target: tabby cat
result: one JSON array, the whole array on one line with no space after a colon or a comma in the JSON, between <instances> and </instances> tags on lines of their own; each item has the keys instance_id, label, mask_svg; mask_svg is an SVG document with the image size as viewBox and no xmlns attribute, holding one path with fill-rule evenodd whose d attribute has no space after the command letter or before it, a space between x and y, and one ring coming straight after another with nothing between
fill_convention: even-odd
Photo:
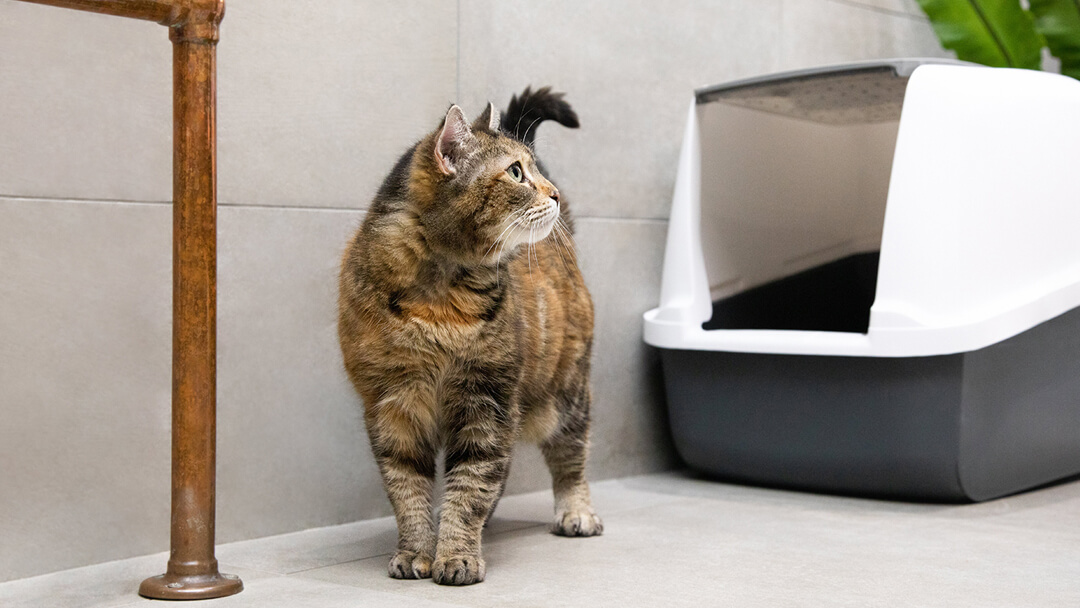
<instances>
[{"instance_id":1,"label":"tabby cat","mask_svg":"<svg viewBox=\"0 0 1080 608\"><path fill-rule=\"evenodd\" d=\"M585 477L590 400L589 375L593 325L593 306L569 244L570 219L564 198L540 170L531 146L535 125L549 118L577 128L577 116L561 96L545 88L515 96L503 118L491 103L471 126L458 105L451 106L440 126L404 154L382 184L362 225L345 252L340 276L339 335L347 373L363 401L367 433L396 517L400 540L387 569L393 578L432 578L439 584L464 585L483 581L486 567L481 554L481 533L505 487L514 442L520 438L539 444L552 475L556 514L552 532L567 536L601 535L602 524L592 507ZM431 511L438 450L445 449L445 489L438 527Z\"/></svg>"}]
</instances>

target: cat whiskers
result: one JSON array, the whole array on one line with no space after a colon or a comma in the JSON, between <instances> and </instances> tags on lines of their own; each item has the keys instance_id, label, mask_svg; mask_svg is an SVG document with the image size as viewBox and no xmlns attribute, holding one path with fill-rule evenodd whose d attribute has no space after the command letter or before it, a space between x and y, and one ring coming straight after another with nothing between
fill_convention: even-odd
<instances>
[{"instance_id":1,"label":"cat whiskers","mask_svg":"<svg viewBox=\"0 0 1080 608\"><path fill-rule=\"evenodd\" d=\"M482 257L485 259L494 247L502 242L502 239L506 232L513 228L517 222L517 219L506 226ZM510 215L513 217L514 213Z\"/></svg>"},{"instance_id":2,"label":"cat whiskers","mask_svg":"<svg viewBox=\"0 0 1080 608\"><path fill-rule=\"evenodd\" d=\"M563 263L565 268L569 268L559 248L561 244L560 240L562 236L558 231L559 227L561 207L556 203L545 207L540 213L539 211L541 222L549 224L547 228L548 234L543 238L552 237L552 244ZM540 268L539 251L535 244L544 238L535 241L530 237L530 245L532 253L536 257L537 267Z\"/></svg>"},{"instance_id":3,"label":"cat whiskers","mask_svg":"<svg viewBox=\"0 0 1080 608\"><path fill-rule=\"evenodd\" d=\"M524 134L522 135L521 139L524 143L528 141L528 132L544 117L538 117L533 120L527 128Z\"/></svg>"},{"instance_id":4,"label":"cat whiskers","mask_svg":"<svg viewBox=\"0 0 1080 608\"><path fill-rule=\"evenodd\" d=\"M498 244L495 255L497 286L499 283L500 278L499 271L499 265L503 256L505 249L506 242L510 239L515 237L528 209L521 209L511 214L508 219L513 219L505 228L486 253L484 257ZM510 231L509 235L505 234Z\"/></svg>"},{"instance_id":5,"label":"cat whiskers","mask_svg":"<svg viewBox=\"0 0 1080 608\"><path fill-rule=\"evenodd\" d=\"M520 112L519 115L514 127L514 133L516 134L517 130L520 125L521 120L525 117L525 112Z\"/></svg>"},{"instance_id":6,"label":"cat whiskers","mask_svg":"<svg viewBox=\"0 0 1080 608\"><path fill-rule=\"evenodd\" d=\"M575 263L577 263L577 259L576 242L571 231L560 216L556 221L555 227L559 232L562 243L567 252Z\"/></svg>"},{"instance_id":7,"label":"cat whiskers","mask_svg":"<svg viewBox=\"0 0 1080 608\"><path fill-rule=\"evenodd\" d=\"M518 237L527 227L529 232L525 244L530 276L532 276L532 263L535 258L537 268L540 268L539 250L536 246L536 237L537 230L550 221L549 234L554 233L554 245L565 267L569 267L559 248L565 249L574 259L573 247L565 244L568 232L564 226L560 226L559 207L555 206L533 207L521 209L514 212L507 218L508 222L502 231L481 257L487 260L494 250L493 256L496 263L496 280L498 285L501 279L501 261L509 245L513 247L519 244ZM554 220L546 219L554 215Z\"/></svg>"},{"instance_id":8,"label":"cat whiskers","mask_svg":"<svg viewBox=\"0 0 1080 608\"><path fill-rule=\"evenodd\" d=\"M568 255L576 262L576 248L574 244L572 236L560 217L556 219L552 230L554 238L553 243L554 247L560 258L565 268L570 269L570 266L563 255L562 250L566 250Z\"/></svg>"}]
</instances>

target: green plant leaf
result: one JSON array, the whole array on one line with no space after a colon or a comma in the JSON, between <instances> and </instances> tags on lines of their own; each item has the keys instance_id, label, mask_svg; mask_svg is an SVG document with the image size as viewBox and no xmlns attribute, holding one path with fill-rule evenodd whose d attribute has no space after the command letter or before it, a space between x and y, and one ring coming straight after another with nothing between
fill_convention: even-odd
<instances>
[{"instance_id":1,"label":"green plant leaf","mask_svg":"<svg viewBox=\"0 0 1080 608\"><path fill-rule=\"evenodd\" d=\"M1030 10L1034 17L1035 28L1045 39L1052 54L1061 60L1061 73L1080 80L1080 0L1030 0Z\"/></svg>"},{"instance_id":2,"label":"green plant leaf","mask_svg":"<svg viewBox=\"0 0 1080 608\"><path fill-rule=\"evenodd\" d=\"M1011 67L1039 69L1041 65L1041 50L1043 42L1035 29L1031 15L1020 6L1019 0L918 0L921 7L930 19L936 34L944 47L956 51L959 59L997 67Z\"/></svg>"}]
</instances>

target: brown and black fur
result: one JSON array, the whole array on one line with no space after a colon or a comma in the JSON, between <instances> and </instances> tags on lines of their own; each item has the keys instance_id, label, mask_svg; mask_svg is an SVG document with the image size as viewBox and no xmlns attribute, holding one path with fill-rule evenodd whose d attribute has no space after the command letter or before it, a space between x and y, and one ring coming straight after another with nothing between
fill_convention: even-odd
<instances>
[{"instance_id":1,"label":"brown and black fur","mask_svg":"<svg viewBox=\"0 0 1080 608\"><path fill-rule=\"evenodd\" d=\"M593 326L593 305L569 245L568 210L556 187L538 170L528 135L547 117L575 127L578 119L561 97L542 89L517 96L502 122L492 105L470 126L457 106L452 106L440 126L401 157L378 192L364 222L344 254L340 278L339 333L346 370L363 401L367 432L399 525L399 546L388 567L394 578L432 578L440 584L469 584L484 580L480 533L503 491L516 439L539 443L552 474L556 505L555 534L590 537L602 533L602 525L591 506L585 476L590 399L589 376ZM439 448L445 449L446 488L437 528L432 515L432 492Z\"/></svg>"}]
</instances>

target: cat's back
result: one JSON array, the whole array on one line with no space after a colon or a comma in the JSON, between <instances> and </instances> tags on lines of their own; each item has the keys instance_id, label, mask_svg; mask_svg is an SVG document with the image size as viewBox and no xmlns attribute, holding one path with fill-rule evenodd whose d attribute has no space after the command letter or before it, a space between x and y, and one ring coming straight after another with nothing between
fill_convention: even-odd
<instances>
[{"instance_id":1,"label":"cat's back","mask_svg":"<svg viewBox=\"0 0 1080 608\"><path fill-rule=\"evenodd\" d=\"M400 246L408 237L404 230L410 222L407 210L408 188L411 164L417 143L400 156L391 170L384 179L365 214L364 218L347 245L342 258L340 281L342 299L361 295L356 289L386 276L395 266L382 258L394 255L394 240Z\"/></svg>"}]
</instances>

